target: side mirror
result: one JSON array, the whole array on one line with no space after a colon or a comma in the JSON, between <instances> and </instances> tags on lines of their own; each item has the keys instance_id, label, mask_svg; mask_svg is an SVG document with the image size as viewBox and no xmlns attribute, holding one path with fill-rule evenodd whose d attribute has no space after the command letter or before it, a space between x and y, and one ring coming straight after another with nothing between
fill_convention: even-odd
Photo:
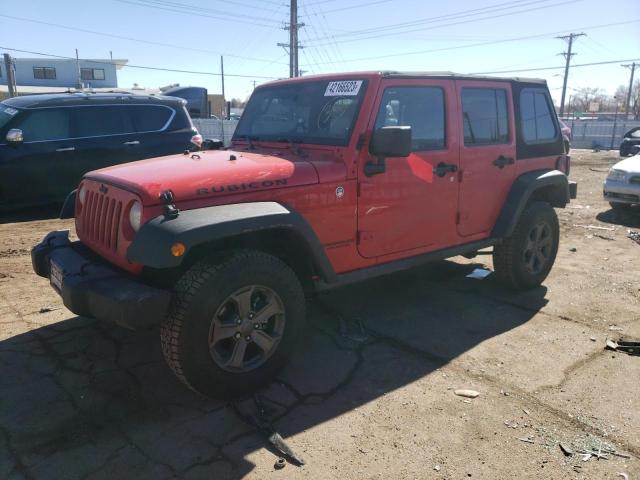
<instances>
[{"instance_id":1,"label":"side mirror","mask_svg":"<svg viewBox=\"0 0 640 480\"><path fill-rule=\"evenodd\" d=\"M224 144L222 140L216 139L205 139L202 144L201 149L202 150L219 150L223 148Z\"/></svg>"},{"instance_id":2,"label":"side mirror","mask_svg":"<svg viewBox=\"0 0 640 480\"><path fill-rule=\"evenodd\" d=\"M9 144L14 145L18 145L23 143L24 139L22 130L18 129L11 129L7 132L6 136L6 140Z\"/></svg>"},{"instance_id":3,"label":"side mirror","mask_svg":"<svg viewBox=\"0 0 640 480\"><path fill-rule=\"evenodd\" d=\"M374 131L372 137L369 150L372 155L379 157L406 157L411 153L412 141L412 132L410 126L390 126L383 127Z\"/></svg>"},{"instance_id":4,"label":"side mirror","mask_svg":"<svg viewBox=\"0 0 640 480\"><path fill-rule=\"evenodd\" d=\"M386 168L385 157L407 157L411 153L412 145L412 132L410 126L389 126L374 130L369 147L370 153L376 157L376 162L367 162L364 167L364 172L366 176L371 176L385 172Z\"/></svg>"}]
</instances>

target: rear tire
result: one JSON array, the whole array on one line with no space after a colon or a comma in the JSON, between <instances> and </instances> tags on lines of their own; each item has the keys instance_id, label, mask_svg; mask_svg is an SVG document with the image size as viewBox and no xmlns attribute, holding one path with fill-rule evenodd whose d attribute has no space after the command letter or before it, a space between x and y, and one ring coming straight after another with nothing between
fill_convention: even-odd
<instances>
[{"instance_id":1,"label":"rear tire","mask_svg":"<svg viewBox=\"0 0 640 480\"><path fill-rule=\"evenodd\" d=\"M554 263L558 248L559 240L559 224L557 216L552 206L545 202L534 202L527 206L520 218L512 235L494 247L493 256L494 269L497 279L504 285L512 289L521 290L537 287L546 279Z\"/></svg>"},{"instance_id":2,"label":"rear tire","mask_svg":"<svg viewBox=\"0 0 640 480\"><path fill-rule=\"evenodd\" d=\"M244 250L235 253L218 263L206 260L197 263L182 276L174 288L174 294L168 315L161 325L161 346L166 361L180 381L193 390L212 397L234 397L257 389L271 380L290 357L305 320L305 307L303 290L296 275L284 262L273 256L258 251Z\"/></svg>"}]
</instances>

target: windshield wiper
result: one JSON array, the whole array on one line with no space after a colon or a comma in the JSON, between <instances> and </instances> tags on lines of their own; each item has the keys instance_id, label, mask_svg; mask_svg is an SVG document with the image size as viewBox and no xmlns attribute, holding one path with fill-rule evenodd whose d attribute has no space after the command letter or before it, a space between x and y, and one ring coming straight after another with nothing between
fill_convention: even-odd
<instances>
[{"instance_id":1,"label":"windshield wiper","mask_svg":"<svg viewBox=\"0 0 640 480\"><path fill-rule=\"evenodd\" d=\"M301 156L306 156L304 152L300 147L296 147L295 144L299 144L303 143L303 141L299 139L295 139L288 137L282 137L275 140L277 142L281 142L288 143L291 149L292 150L297 154Z\"/></svg>"}]
</instances>

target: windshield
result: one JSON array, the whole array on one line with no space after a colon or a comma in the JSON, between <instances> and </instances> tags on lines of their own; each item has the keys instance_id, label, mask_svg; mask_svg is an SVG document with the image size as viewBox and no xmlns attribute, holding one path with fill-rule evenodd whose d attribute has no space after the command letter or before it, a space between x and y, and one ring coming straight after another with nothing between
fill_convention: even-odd
<instances>
[{"instance_id":1,"label":"windshield","mask_svg":"<svg viewBox=\"0 0 640 480\"><path fill-rule=\"evenodd\" d=\"M20 111L16 109L8 106L4 104L0 103L0 130Z\"/></svg>"},{"instance_id":2,"label":"windshield","mask_svg":"<svg viewBox=\"0 0 640 480\"><path fill-rule=\"evenodd\" d=\"M366 88L366 80L330 81L326 80L294 83L285 85L260 88L253 93L234 133L234 139L285 141L313 144L336 145L347 146Z\"/></svg>"}]
</instances>

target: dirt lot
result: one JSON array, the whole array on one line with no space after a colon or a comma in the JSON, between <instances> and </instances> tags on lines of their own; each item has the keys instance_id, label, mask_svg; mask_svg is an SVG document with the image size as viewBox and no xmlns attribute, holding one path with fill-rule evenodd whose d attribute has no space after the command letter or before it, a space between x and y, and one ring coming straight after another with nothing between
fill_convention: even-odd
<instances>
[{"instance_id":1,"label":"dirt lot","mask_svg":"<svg viewBox=\"0 0 640 480\"><path fill-rule=\"evenodd\" d=\"M491 269L490 256L446 261L422 269L345 288L309 302L310 328L289 368L255 400L250 398L233 406L201 398L179 385L162 361L157 331L133 333L67 312L46 281L31 274L29 251L49 230L71 228L72 222L55 220L18 221L0 226L0 478L104 479L225 478L280 479L311 478L370 479L482 478L609 479L640 476L640 358L603 349L607 338L640 339L640 246L627 237L627 229L640 227L640 212L615 215L601 198L601 181L616 158L610 154L574 151L572 179L579 181L579 198L559 214L563 229L557 264L543 287L518 295L501 290L492 279L474 280L464 276L483 262ZM264 434L242 416L269 421L307 465L277 470ZM579 455L564 456L559 441L575 450L613 448L630 456L583 460ZM454 388L475 388L481 395L470 401L454 394Z\"/></svg>"}]
</instances>

